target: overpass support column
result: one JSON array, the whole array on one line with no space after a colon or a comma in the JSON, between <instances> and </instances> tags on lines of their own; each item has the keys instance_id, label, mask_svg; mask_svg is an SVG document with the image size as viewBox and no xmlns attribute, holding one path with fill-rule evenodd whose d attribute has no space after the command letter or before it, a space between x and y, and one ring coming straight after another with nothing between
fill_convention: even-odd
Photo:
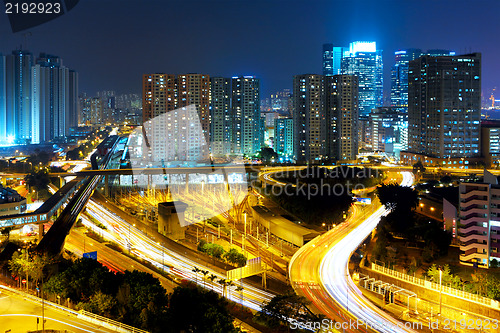
<instances>
[{"instance_id":1,"label":"overpass support column","mask_svg":"<svg viewBox=\"0 0 500 333\"><path fill-rule=\"evenodd\" d=\"M109 196L109 175L105 175L105 190L104 194L106 197Z\"/></svg>"},{"instance_id":2,"label":"overpass support column","mask_svg":"<svg viewBox=\"0 0 500 333\"><path fill-rule=\"evenodd\" d=\"M38 234L38 241L40 241L43 237L44 228L44 224L43 223L39 223L38 226L39 227Z\"/></svg>"},{"instance_id":3,"label":"overpass support column","mask_svg":"<svg viewBox=\"0 0 500 333\"><path fill-rule=\"evenodd\" d=\"M189 182L189 174L186 173L185 181L186 179L185 186L185 194L188 194L189 192L188 186Z\"/></svg>"}]
</instances>

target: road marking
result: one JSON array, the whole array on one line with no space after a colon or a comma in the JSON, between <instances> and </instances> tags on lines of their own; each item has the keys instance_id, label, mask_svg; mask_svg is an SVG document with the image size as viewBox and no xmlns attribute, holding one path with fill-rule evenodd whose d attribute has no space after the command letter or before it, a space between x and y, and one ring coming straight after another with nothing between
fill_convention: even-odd
<instances>
[{"instance_id":1,"label":"road marking","mask_svg":"<svg viewBox=\"0 0 500 333\"><path fill-rule=\"evenodd\" d=\"M72 324L59 320L45 316L45 320L51 320L74 328L87 332L94 333L97 331L93 330L88 330L86 329ZM22 314L2 314L4 315L0 315L0 317L7 317L11 316L18 317L34 317L41 318L41 316L40 315ZM105 332L107 331L103 331L101 332Z\"/></svg>"}]
</instances>

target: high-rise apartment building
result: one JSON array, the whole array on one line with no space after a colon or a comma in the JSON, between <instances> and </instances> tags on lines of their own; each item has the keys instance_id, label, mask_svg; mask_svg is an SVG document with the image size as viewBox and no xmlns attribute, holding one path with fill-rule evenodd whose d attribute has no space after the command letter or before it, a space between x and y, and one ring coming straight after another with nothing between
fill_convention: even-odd
<instances>
[{"instance_id":1,"label":"high-rise apartment building","mask_svg":"<svg viewBox=\"0 0 500 333\"><path fill-rule=\"evenodd\" d=\"M346 48L334 46L333 44L323 44L323 76L329 76L341 74L341 65L343 54Z\"/></svg>"},{"instance_id":2,"label":"high-rise apartment building","mask_svg":"<svg viewBox=\"0 0 500 333\"><path fill-rule=\"evenodd\" d=\"M70 127L77 125L78 109L78 74L64 66L60 57L41 53L37 60L27 51L13 51L11 55L0 56L0 120L0 144L11 144L16 143L21 144L32 143L37 144L57 139L63 141L68 134Z\"/></svg>"},{"instance_id":3,"label":"high-rise apartment building","mask_svg":"<svg viewBox=\"0 0 500 333\"><path fill-rule=\"evenodd\" d=\"M492 260L500 261L500 187L496 181L496 177L493 175L494 181L481 183L461 183L459 187L460 204L460 216L458 229L460 245L460 263L465 265L488 268Z\"/></svg>"},{"instance_id":4,"label":"high-rise apartment building","mask_svg":"<svg viewBox=\"0 0 500 333\"><path fill-rule=\"evenodd\" d=\"M355 160L358 153L358 134L359 112L358 107L359 103L358 96L358 77L351 75L336 75L325 77L325 96L326 118L326 151L330 160Z\"/></svg>"},{"instance_id":5,"label":"high-rise apartment building","mask_svg":"<svg viewBox=\"0 0 500 333\"><path fill-rule=\"evenodd\" d=\"M209 76L198 74L179 75L163 74L144 74L143 79L143 131L146 150L139 154L143 160L160 165L172 163L199 162L208 158L208 141L209 129L202 124L209 125L209 103L210 93Z\"/></svg>"},{"instance_id":6,"label":"high-rise apartment building","mask_svg":"<svg viewBox=\"0 0 500 333\"><path fill-rule=\"evenodd\" d=\"M325 89L324 76L315 74L295 75L293 80L294 112L293 118L294 132L294 149L296 161L300 162L319 163L325 159L326 125L325 98Z\"/></svg>"},{"instance_id":7,"label":"high-rise apartment building","mask_svg":"<svg viewBox=\"0 0 500 333\"><path fill-rule=\"evenodd\" d=\"M204 136L207 143L209 142L210 138L210 76L203 74L185 74L177 76L177 108L184 107L191 105L195 106L198 113Z\"/></svg>"},{"instance_id":8,"label":"high-rise apartment building","mask_svg":"<svg viewBox=\"0 0 500 333\"><path fill-rule=\"evenodd\" d=\"M37 60L31 69L31 143L37 144L54 140L64 140L69 133L69 128L77 125L77 100L78 82L77 73L63 66L62 59L56 56L41 53Z\"/></svg>"},{"instance_id":9,"label":"high-rise apartment building","mask_svg":"<svg viewBox=\"0 0 500 333\"><path fill-rule=\"evenodd\" d=\"M481 77L481 55L477 53L458 56L439 56L435 57L426 55L409 62L408 87L408 151L413 153L440 158L463 158L479 156L480 150Z\"/></svg>"},{"instance_id":10,"label":"high-rise apartment building","mask_svg":"<svg viewBox=\"0 0 500 333\"><path fill-rule=\"evenodd\" d=\"M28 51L19 51L13 51L11 55L0 56L2 65L0 68L0 81L3 81L0 85L4 87L0 92L3 96L0 100L4 100L5 107L0 110L0 118L5 119L0 126L5 127L0 132L4 132L5 136L0 139L4 144L11 144L16 143L20 144L29 143L31 140L31 75L31 67L34 62L34 56Z\"/></svg>"},{"instance_id":11,"label":"high-rise apartment building","mask_svg":"<svg viewBox=\"0 0 500 333\"><path fill-rule=\"evenodd\" d=\"M214 156L219 157L227 155L231 153L232 141L232 123L233 125L231 109L231 79L220 77L211 77L210 82L211 96L210 109L211 123L210 121L211 131L211 152Z\"/></svg>"},{"instance_id":12,"label":"high-rise apartment building","mask_svg":"<svg viewBox=\"0 0 500 333\"><path fill-rule=\"evenodd\" d=\"M404 50L399 50L395 52L395 62L391 69L391 106L397 110L403 112L407 112L408 108L408 70L409 62L418 58L423 55L438 56L446 56L455 55L455 52L447 50L429 50L425 53L420 49L408 49Z\"/></svg>"},{"instance_id":13,"label":"high-rise apartment building","mask_svg":"<svg viewBox=\"0 0 500 333\"><path fill-rule=\"evenodd\" d=\"M253 155L260 151L263 137L261 132L260 101L260 79L250 76L240 76L232 78L232 114L233 126L232 131L233 135L232 139L234 144L232 153L239 155L241 154L249 156Z\"/></svg>"},{"instance_id":14,"label":"high-rise apartment building","mask_svg":"<svg viewBox=\"0 0 500 333\"><path fill-rule=\"evenodd\" d=\"M294 152L297 162L320 163L327 160L350 160L355 159L358 152L358 77L351 75L342 75L326 76L311 74L294 76L293 91L294 111L293 115L294 137Z\"/></svg>"},{"instance_id":15,"label":"high-rise apartment building","mask_svg":"<svg viewBox=\"0 0 500 333\"><path fill-rule=\"evenodd\" d=\"M275 152L279 155L280 162L290 162L293 158L293 118L275 118L274 121L274 148Z\"/></svg>"}]
</instances>

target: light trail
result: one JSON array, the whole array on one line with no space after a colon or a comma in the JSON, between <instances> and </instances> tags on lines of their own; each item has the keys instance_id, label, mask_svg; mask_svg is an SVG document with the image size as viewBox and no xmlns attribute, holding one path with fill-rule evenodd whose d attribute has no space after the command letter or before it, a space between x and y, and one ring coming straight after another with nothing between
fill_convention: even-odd
<instances>
[{"instance_id":1,"label":"light trail","mask_svg":"<svg viewBox=\"0 0 500 333\"><path fill-rule=\"evenodd\" d=\"M316 308L333 320L347 323L356 322L356 329L348 327L344 331L351 332L418 332L410 328L405 327L403 323L393 318L378 308L365 298L349 276L348 265L350 256L377 225L381 217L389 212L385 207L379 207L365 219L361 219L360 212L355 212L349 220L332 230L313 240L297 251L290 263L290 278L296 291L310 299ZM410 186L413 181L413 175L409 172L402 172L403 178L401 185Z\"/></svg>"},{"instance_id":2,"label":"light trail","mask_svg":"<svg viewBox=\"0 0 500 333\"><path fill-rule=\"evenodd\" d=\"M216 282L212 283L203 278L201 274L196 275L192 270L195 266L217 276L217 279L227 279L225 276L209 268L176 253L152 240L141 231L118 216L99 205L91 199L87 206L87 212L93 217L107 227L107 231L96 226L84 217L82 219L85 225L88 226L105 238L114 241L127 249L130 243L131 249L131 253L151 263L160 269L164 269L166 272L205 286L221 294L223 290L222 286ZM243 282L243 305L259 312L263 302L269 302L274 295ZM240 292L231 292L226 288L226 297L231 300L238 303L242 302ZM235 287L240 285L240 283L235 283Z\"/></svg>"}]
</instances>

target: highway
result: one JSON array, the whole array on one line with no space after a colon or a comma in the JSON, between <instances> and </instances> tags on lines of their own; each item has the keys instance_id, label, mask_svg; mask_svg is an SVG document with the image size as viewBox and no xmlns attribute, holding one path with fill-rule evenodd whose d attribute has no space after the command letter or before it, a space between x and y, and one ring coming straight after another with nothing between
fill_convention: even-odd
<instances>
[{"instance_id":1,"label":"highway","mask_svg":"<svg viewBox=\"0 0 500 333\"><path fill-rule=\"evenodd\" d=\"M0 293L0 331L4 332L8 331L12 333L23 333L42 329L42 308L40 302L35 302L29 299L25 299L21 296L14 293L11 293L3 289ZM96 326L75 317L75 315L53 308L49 306L45 306L44 315L46 321L45 326L45 330L55 330L79 333L109 333L114 331ZM37 318L39 318L39 323L37 326Z\"/></svg>"},{"instance_id":2,"label":"highway","mask_svg":"<svg viewBox=\"0 0 500 333\"><path fill-rule=\"evenodd\" d=\"M292 285L297 293L304 296L310 300L318 312L322 313L332 320L343 326L336 327L347 332L418 332L412 329L404 327L404 324L398 321L379 309L364 297L350 277L348 267L350 255L375 228L381 216L388 213L384 206L365 209L355 206L353 214L349 220L337 226L333 229L309 242L298 251L291 260L289 272ZM401 184L405 186L410 186L414 180L411 172L402 172L403 178Z\"/></svg>"},{"instance_id":3,"label":"highway","mask_svg":"<svg viewBox=\"0 0 500 333\"><path fill-rule=\"evenodd\" d=\"M37 246L37 251L50 253L56 255L60 253L63 247L66 236L67 236L83 208L91 197L96 186L99 183L101 176L96 175L88 177L68 203L61 214ZM98 146L105 145L109 145L112 152L114 147L118 141L118 137L108 137ZM106 152L101 161L101 167L105 170L112 154ZM94 169L98 169L98 164L96 160L96 153L92 157L92 166Z\"/></svg>"},{"instance_id":4,"label":"highway","mask_svg":"<svg viewBox=\"0 0 500 333\"><path fill-rule=\"evenodd\" d=\"M222 294L222 288L220 284L215 281L212 284L209 280L203 281L203 275L199 274L196 275L192 270L195 266L203 270L208 270L210 274L215 274L218 279L226 279L226 276L221 274L210 267L204 266L165 247L161 244L158 244L149 237L129 223L100 205L91 199L87 205L87 212L101 223L106 226L107 230L103 230L84 218L84 224L103 236L106 239L116 242L126 249L130 248L130 252L138 257L148 261L159 268L182 279L186 279L207 287L221 294ZM262 303L270 300L275 295L243 282L243 305L258 311L261 309ZM242 302L240 293L233 291L228 293L228 298L238 303ZM234 282L239 286L240 282Z\"/></svg>"}]
</instances>

